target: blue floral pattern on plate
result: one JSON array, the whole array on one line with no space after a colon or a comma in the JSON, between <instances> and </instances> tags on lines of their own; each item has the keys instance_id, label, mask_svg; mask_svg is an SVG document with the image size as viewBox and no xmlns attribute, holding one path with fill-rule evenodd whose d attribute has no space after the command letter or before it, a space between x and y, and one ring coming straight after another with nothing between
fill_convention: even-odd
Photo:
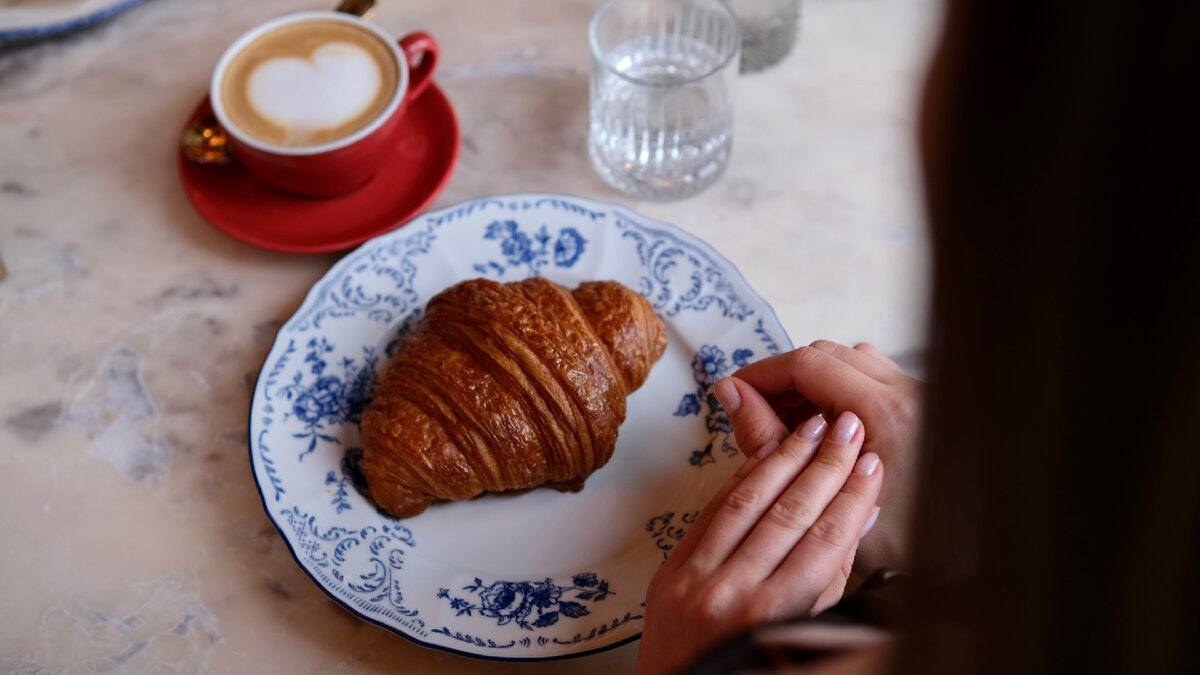
<instances>
[{"instance_id":1,"label":"blue floral pattern on plate","mask_svg":"<svg viewBox=\"0 0 1200 675\"><path fill-rule=\"evenodd\" d=\"M573 227L562 228L552 237L547 226L543 225L531 234L523 229L515 219L493 221L487 225L484 239L501 241L502 261L489 260L485 263L474 265L475 271L481 274L493 273L503 276L511 267L526 272L526 276L538 275L545 266L552 262L556 267L567 268L573 267L586 248L587 240Z\"/></svg>"},{"instance_id":2,"label":"blue floral pattern on plate","mask_svg":"<svg viewBox=\"0 0 1200 675\"><path fill-rule=\"evenodd\" d=\"M677 514L673 511L668 511L652 519L646 524L645 529L654 540L657 547L662 553L662 557L665 561L676 544L681 540L687 529L695 520L699 513L699 509L687 513Z\"/></svg>"},{"instance_id":3,"label":"blue floral pattern on plate","mask_svg":"<svg viewBox=\"0 0 1200 675\"><path fill-rule=\"evenodd\" d=\"M400 229L371 240L339 261L312 289L292 318L282 327L260 373L251 408L251 460L264 506L302 568L335 600L358 615L426 646L487 658L524 660L555 659L610 648L640 635L646 584L710 495L740 462L725 413L712 395L712 383L739 366L790 347L790 341L767 304L752 291L734 267L704 243L671 225L647 219L618 206L565 196L533 194L474 200L424 215ZM615 279L644 294L667 324L670 344L644 387L632 395L613 459L574 494L545 490L435 505L419 517L398 522L376 511L362 493L358 424L375 384L400 341L414 329L429 298L452 283L479 276L508 281L538 274L569 286L591 279Z\"/></svg>"},{"instance_id":4,"label":"blue floral pattern on plate","mask_svg":"<svg viewBox=\"0 0 1200 675\"><path fill-rule=\"evenodd\" d=\"M577 619L592 614L585 603L602 601L612 593L607 582L598 578L596 574L589 572L575 575L569 584L557 584L551 578L540 581L500 581L485 583L478 578L462 589L479 597L473 601L451 595L450 589L440 588L437 597L446 599L457 616L468 615L477 612L482 616L495 621L497 627L512 623L528 631L553 625L561 618Z\"/></svg>"}]
</instances>

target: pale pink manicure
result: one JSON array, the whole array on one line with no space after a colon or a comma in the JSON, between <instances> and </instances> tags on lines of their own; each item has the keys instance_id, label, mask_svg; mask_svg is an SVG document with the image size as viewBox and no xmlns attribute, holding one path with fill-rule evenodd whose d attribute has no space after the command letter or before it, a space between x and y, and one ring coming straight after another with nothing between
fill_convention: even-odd
<instances>
[{"instance_id":1,"label":"pale pink manicure","mask_svg":"<svg viewBox=\"0 0 1200 675\"><path fill-rule=\"evenodd\" d=\"M850 443L854 437L861 425L859 418L853 412L845 411L839 416L834 426L831 436L831 440L840 443Z\"/></svg>"},{"instance_id":2,"label":"pale pink manicure","mask_svg":"<svg viewBox=\"0 0 1200 675\"><path fill-rule=\"evenodd\" d=\"M823 416L818 414L806 420L800 428L796 432L799 437L805 440L814 441L820 438L824 433L827 427L827 423Z\"/></svg>"},{"instance_id":3,"label":"pale pink manicure","mask_svg":"<svg viewBox=\"0 0 1200 675\"><path fill-rule=\"evenodd\" d=\"M874 526L880 513L880 507L876 505L860 533L860 539L864 538Z\"/></svg>"},{"instance_id":4,"label":"pale pink manicure","mask_svg":"<svg viewBox=\"0 0 1200 675\"><path fill-rule=\"evenodd\" d=\"M869 476L874 474L880 463L880 458L875 452L868 452L859 457L853 469L853 473Z\"/></svg>"},{"instance_id":5,"label":"pale pink manicure","mask_svg":"<svg viewBox=\"0 0 1200 675\"><path fill-rule=\"evenodd\" d=\"M741 406L741 397L735 385L732 380L726 378L718 381L714 386L714 394L726 412L734 412Z\"/></svg>"}]
</instances>

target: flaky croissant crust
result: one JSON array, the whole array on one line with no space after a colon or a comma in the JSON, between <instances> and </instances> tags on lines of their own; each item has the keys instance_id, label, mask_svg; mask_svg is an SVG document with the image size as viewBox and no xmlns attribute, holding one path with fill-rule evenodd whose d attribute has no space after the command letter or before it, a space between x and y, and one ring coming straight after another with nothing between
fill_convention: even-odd
<instances>
[{"instance_id":1,"label":"flaky croissant crust","mask_svg":"<svg viewBox=\"0 0 1200 675\"><path fill-rule=\"evenodd\" d=\"M362 418L363 469L372 500L396 518L417 515L435 500L463 500L483 493L525 489L545 485L574 489L610 459L626 409L625 397L643 384L667 345L665 327L644 297L614 281L586 282L573 291L539 277L504 284L484 279L465 280L432 298L414 335L401 344Z\"/></svg>"}]
</instances>

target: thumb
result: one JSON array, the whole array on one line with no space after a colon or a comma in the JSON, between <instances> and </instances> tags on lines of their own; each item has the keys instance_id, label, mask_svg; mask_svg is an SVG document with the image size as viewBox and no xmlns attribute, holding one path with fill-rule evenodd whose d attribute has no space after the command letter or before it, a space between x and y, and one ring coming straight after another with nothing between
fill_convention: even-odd
<instances>
[{"instance_id":1,"label":"thumb","mask_svg":"<svg viewBox=\"0 0 1200 675\"><path fill-rule=\"evenodd\" d=\"M721 404L730 420L738 446L746 456L753 456L763 447L771 443L778 444L787 438L789 432L787 427L764 397L753 387L736 377L730 376L722 379L715 383L713 393Z\"/></svg>"}]
</instances>

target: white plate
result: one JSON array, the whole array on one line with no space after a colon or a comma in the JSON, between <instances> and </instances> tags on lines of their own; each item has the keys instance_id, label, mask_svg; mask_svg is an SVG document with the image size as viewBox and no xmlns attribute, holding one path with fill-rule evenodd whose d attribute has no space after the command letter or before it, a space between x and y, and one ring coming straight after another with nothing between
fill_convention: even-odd
<instances>
[{"instance_id":1,"label":"white plate","mask_svg":"<svg viewBox=\"0 0 1200 675\"><path fill-rule=\"evenodd\" d=\"M9 0L0 4L0 40L26 40L44 37L84 27L113 16L147 0Z\"/></svg>"},{"instance_id":2,"label":"white plate","mask_svg":"<svg viewBox=\"0 0 1200 675\"><path fill-rule=\"evenodd\" d=\"M526 194L475 200L422 216L400 229L371 240L338 262L311 290L296 314L282 327L259 375L252 403L250 432L253 469L266 509L304 570L334 599L358 615L426 646L488 659L533 660L576 656L616 646L641 635L646 584L696 513L740 462L726 417L710 394L713 381L743 364L792 347L774 313L731 264L703 242L669 224L652 221L619 206L559 195ZM355 488L353 459L359 440L358 416L401 330L435 293L460 280L482 276L506 282L537 274L571 287L590 279L615 279L647 296L667 324L669 347L643 387L631 396L612 461L591 476L578 494L543 489L516 496L488 496L465 502L433 505L421 516L399 521L380 514Z\"/></svg>"}]
</instances>

